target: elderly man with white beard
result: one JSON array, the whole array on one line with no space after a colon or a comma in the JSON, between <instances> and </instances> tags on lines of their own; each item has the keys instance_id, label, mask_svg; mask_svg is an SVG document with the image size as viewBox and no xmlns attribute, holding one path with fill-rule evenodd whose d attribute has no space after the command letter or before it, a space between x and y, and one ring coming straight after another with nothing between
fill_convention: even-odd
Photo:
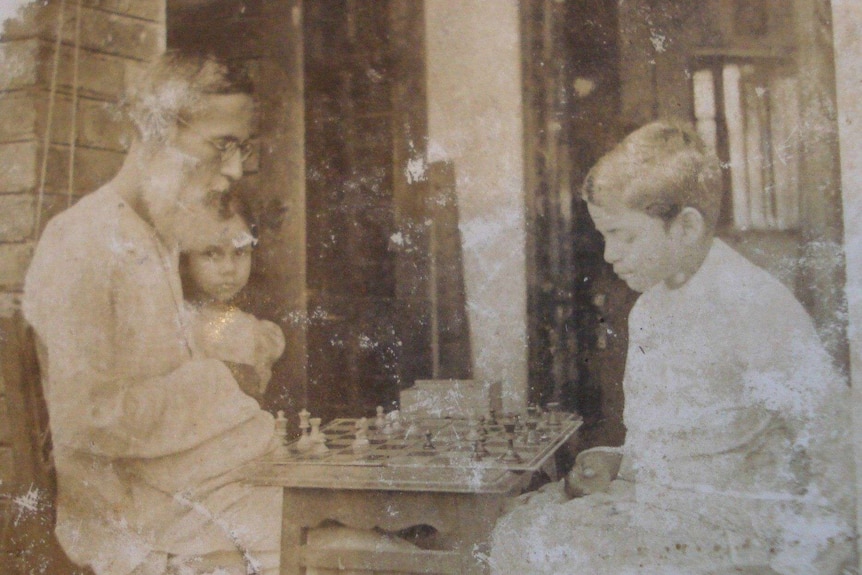
<instances>
[{"instance_id":1,"label":"elderly man with white beard","mask_svg":"<svg viewBox=\"0 0 862 575\"><path fill-rule=\"evenodd\" d=\"M245 392L229 367L221 361L197 357L189 345L178 266L179 251L194 247L198 220L217 217L225 192L243 174L242 161L248 153L256 109L247 76L211 57L168 53L155 62L130 94L127 104L137 132L121 170L111 181L47 224L26 279L23 307L39 341L58 480L58 539L73 561L102 575L200 572L217 568L219 573L275 573L278 569L281 499L279 489L246 486L237 471L245 463L273 449L273 417Z\"/></svg>"}]
</instances>

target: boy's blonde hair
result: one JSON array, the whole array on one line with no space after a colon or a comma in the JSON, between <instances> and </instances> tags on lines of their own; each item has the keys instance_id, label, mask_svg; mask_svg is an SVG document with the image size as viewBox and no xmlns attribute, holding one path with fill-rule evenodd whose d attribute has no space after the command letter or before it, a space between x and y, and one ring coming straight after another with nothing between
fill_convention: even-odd
<instances>
[{"instance_id":1,"label":"boy's blonde hair","mask_svg":"<svg viewBox=\"0 0 862 575\"><path fill-rule=\"evenodd\" d=\"M687 206L700 211L709 232L715 229L721 205L722 183L719 161L690 126L679 123L656 121L640 128L628 136L596 164L589 173L581 190L581 195L587 202L601 206L619 201L628 208L643 212L668 224Z\"/></svg>"}]
</instances>

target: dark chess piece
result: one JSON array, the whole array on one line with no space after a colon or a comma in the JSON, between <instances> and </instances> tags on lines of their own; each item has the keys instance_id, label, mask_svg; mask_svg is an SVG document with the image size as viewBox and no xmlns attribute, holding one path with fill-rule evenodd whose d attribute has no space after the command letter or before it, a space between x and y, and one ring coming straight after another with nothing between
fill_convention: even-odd
<instances>
[{"instance_id":1,"label":"dark chess piece","mask_svg":"<svg viewBox=\"0 0 862 575\"><path fill-rule=\"evenodd\" d=\"M549 420L549 424L550 428L554 429L558 429L561 425L560 416L560 407L558 402L554 402L546 404L550 413Z\"/></svg>"},{"instance_id":2,"label":"dark chess piece","mask_svg":"<svg viewBox=\"0 0 862 575\"><path fill-rule=\"evenodd\" d=\"M479 453L482 457L486 457L491 455L490 451L486 448L487 436L487 432L480 434L480 437L478 441L478 447Z\"/></svg>"},{"instance_id":3,"label":"dark chess piece","mask_svg":"<svg viewBox=\"0 0 862 575\"><path fill-rule=\"evenodd\" d=\"M503 424L505 432L507 436L508 445L507 450L500 458L500 461L507 463L521 463L523 458L516 452L514 447L515 433L515 423L511 421L508 421Z\"/></svg>"},{"instance_id":4,"label":"dark chess piece","mask_svg":"<svg viewBox=\"0 0 862 575\"><path fill-rule=\"evenodd\" d=\"M432 441L432 431L426 431L424 435L425 441L422 447L425 450L435 450L436 448Z\"/></svg>"},{"instance_id":5,"label":"dark chess piece","mask_svg":"<svg viewBox=\"0 0 862 575\"><path fill-rule=\"evenodd\" d=\"M537 430L538 421L534 419L529 419L526 423L527 432L526 433L526 444L532 445L540 443L539 436Z\"/></svg>"},{"instance_id":6,"label":"dark chess piece","mask_svg":"<svg viewBox=\"0 0 862 575\"><path fill-rule=\"evenodd\" d=\"M472 442L472 459L475 461L481 461L484 456L481 451L481 440L478 439Z\"/></svg>"},{"instance_id":7,"label":"dark chess piece","mask_svg":"<svg viewBox=\"0 0 862 575\"><path fill-rule=\"evenodd\" d=\"M478 435L479 433L478 442L478 451L481 457L486 457L491 455L486 446L488 435L488 430L485 425L485 418L480 416L479 421Z\"/></svg>"}]
</instances>

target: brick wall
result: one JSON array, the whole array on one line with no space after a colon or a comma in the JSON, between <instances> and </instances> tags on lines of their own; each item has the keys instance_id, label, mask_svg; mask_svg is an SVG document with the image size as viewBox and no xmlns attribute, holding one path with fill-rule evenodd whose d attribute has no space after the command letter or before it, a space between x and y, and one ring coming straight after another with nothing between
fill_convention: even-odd
<instances>
[{"instance_id":1,"label":"brick wall","mask_svg":"<svg viewBox=\"0 0 862 575\"><path fill-rule=\"evenodd\" d=\"M17 314L23 282L38 233L50 217L109 180L121 164L129 139L128 127L120 119L116 105L128 77L163 49L165 34L165 0L88 0L74 1L44 0L32 2L20 11L17 18L5 21L0 38L0 320ZM23 355L6 352L0 375L0 528L7 527L16 513L14 498L25 494L30 485L25 462L33 457L26 452L28 430L15 428L17 419L7 415L24 409L19 403L22 381L11 381L10 375L22 372L17 366L8 365ZM35 555L22 563L20 545L6 528L0 544L0 572L56 572ZM75 128L74 169L70 167L76 51L77 55L77 99ZM12 345L9 331L14 324L4 320L7 333L0 333L0 345ZM25 562L38 560L41 568L37 571ZM58 23L61 42L57 53ZM19 560L10 562L10 553ZM45 147L46 132L50 139Z\"/></svg>"}]
</instances>

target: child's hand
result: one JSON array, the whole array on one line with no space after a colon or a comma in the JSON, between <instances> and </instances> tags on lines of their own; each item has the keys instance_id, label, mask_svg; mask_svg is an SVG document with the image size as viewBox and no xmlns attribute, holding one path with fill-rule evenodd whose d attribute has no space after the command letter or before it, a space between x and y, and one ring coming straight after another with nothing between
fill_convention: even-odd
<instances>
[{"instance_id":1,"label":"child's hand","mask_svg":"<svg viewBox=\"0 0 862 575\"><path fill-rule=\"evenodd\" d=\"M257 340L257 321L251 316L233 308L229 309L212 308L204 307L198 313L198 319L195 323L194 339L204 356L242 364L254 364L256 359L255 352L255 347Z\"/></svg>"},{"instance_id":2,"label":"child's hand","mask_svg":"<svg viewBox=\"0 0 862 575\"><path fill-rule=\"evenodd\" d=\"M259 377L259 394L263 394L272 375L272 366L277 359L282 355L285 347L285 339L281 328L272 322L262 320L259 325L255 335L255 368Z\"/></svg>"},{"instance_id":3,"label":"child's hand","mask_svg":"<svg viewBox=\"0 0 862 575\"><path fill-rule=\"evenodd\" d=\"M281 356L285 348L285 339L281 328L273 322L262 320L257 331L256 344L257 357L262 359L271 365Z\"/></svg>"}]
</instances>

